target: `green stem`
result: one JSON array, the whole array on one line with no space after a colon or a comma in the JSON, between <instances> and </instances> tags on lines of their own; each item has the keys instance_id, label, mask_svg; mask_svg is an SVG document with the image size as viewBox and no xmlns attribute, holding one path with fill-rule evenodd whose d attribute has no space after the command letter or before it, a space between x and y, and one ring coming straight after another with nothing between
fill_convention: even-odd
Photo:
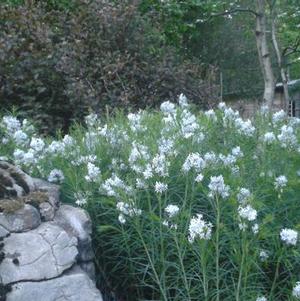
<instances>
[{"instance_id":1,"label":"green stem","mask_svg":"<svg viewBox=\"0 0 300 301\"><path fill-rule=\"evenodd\" d=\"M220 213L219 200L217 195L216 197L216 209L217 213L216 222L216 287L217 293L216 300L218 301L220 300L219 283L220 274L219 267L219 259L220 255L219 244L219 240L220 222Z\"/></svg>"},{"instance_id":2,"label":"green stem","mask_svg":"<svg viewBox=\"0 0 300 301\"><path fill-rule=\"evenodd\" d=\"M189 285L188 285L186 273L183 261L182 255L180 251L180 249L176 235L176 232L174 235L174 238L178 254L178 256L180 263L182 274L183 274L184 284L187 294L188 298L187 300L191 301L190 290Z\"/></svg>"},{"instance_id":3,"label":"green stem","mask_svg":"<svg viewBox=\"0 0 300 301\"><path fill-rule=\"evenodd\" d=\"M208 285L207 276L207 272L206 267L207 269L206 262L206 254L205 249L206 251L206 247L205 245L203 249L200 241L200 253L201 263L203 278L203 288L205 299L203 300L207 301L208 299Z\"/></svg>"},{"instance_id":4,"label":"green stem","mask_svg":"<svg viewBox=\"0 0 300 301\"><path fill-rule=\"evenodd\" d=\"M239 301L240 299L240 291L242 279L244 263L245 258L244 241L244 237L242 240L242 258L240 268L238 281L236 295L236 301Z\"/></svg>"},{"instance_id":5,"label":"green stem","mask_svg":"<svg viewBox=\"0 0 300 301\"><path fill-rule=\"evenodd\" d=\"M273 300L274 291L275 289L278 276L279 272L279 268L281 260L282 254L281 256L281 252L277 261L275 273L271 289L270 294L271 300Z\"/></svg>"},{"instance_id":6,"label":"green stem","mask_svg":"<svg viewBox=\"0 0 300 301\"><path fill-rule=\"evenodd\" d=\"M156 270L150 255L146 244L143 238L141 233L137 227L137 231L140 238L143 246L144 248L148 259L151 267L154 274L155 279L161 293L164 301L168 301L167 297L163 288L161 285L161 282L159 278Z\"/></svg>"}]
</instances>

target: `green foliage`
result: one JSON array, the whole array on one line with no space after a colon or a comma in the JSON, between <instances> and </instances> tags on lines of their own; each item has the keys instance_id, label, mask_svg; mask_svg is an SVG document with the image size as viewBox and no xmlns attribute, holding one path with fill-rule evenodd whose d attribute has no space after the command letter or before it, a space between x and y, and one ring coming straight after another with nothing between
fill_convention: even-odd
<instances>
[{"instance_id":1,"label":"green foliage","mask_svg":"<svg viewBox=\"0 0 300 301\"><path fill-rule=\"evenodd\" d=\"M121 112L112 117L98 119L92 114L86 117L86 126L74 125L68 136L36 141L37 136L29 122L20 123L13 117L3 117L0 128L3 139L0 155L12 159L34 175L54 180L62 179L62 193L64 200L83 206L88 210L92 218L94 227L93 237L98 267L99 283L114 292L119 300L226 300L254 301L264 295L268 301L296 300L293 296L293 288L300 279L300 260L299 237L297 243L288 245L280 237L281 229L288 228L300 232L299 213L299 155L300 131L298 119L286 118L282 111L273 115L265 112L257 115L252 123L248 120L242 120L237 113L222 104L217 111L199 112L187 105L181 95L181 108L165 102L161 107L163 112L145 111L127 117ZM191 219L201 213L205 222L213 224L207 240L197 237L193 242L189 241ZM258 215L248 219L239 214L240 209L249 205ZM218 193L211 187L213 176L223 176L225 184L220 181ZM164 209L170 204L178 206L179 212L172 217ZM166 191L159 193L156 188L158 182L168 185ZM278 177L283 175L288 179L277 186ZM241 188L248 188L249 194L241 198ZM262 251L268 255L262 259ZM62 171L64 178L55 169ZM257 232L252 228L257 223ZM187 160L192 153L193 160ZM58 177L53 177L54 170Z\"/></svg>"},{"instance_id":2,"label":"green foliage","mask_svg":"<svg viewBox=\"0 0 300 301\"><path fill-rule=\"evenodd\" d=\"M146 16L142 17L135 6L126 1L115 4L100 0L88 2L78 1L76 10L69 12L56 10L55 13L41 5L27 5L14 8L2 6L0 14L0 38L3 43L0 53L0 67L2 71L0 77L0 100L4 108L11 108L14 104L24 116L34 117L41 124L40 129L52 133L58 128L66 129L72 120L81 120L91 107L96 112L112 111L115 107L124 108L144 108L148 106L155 107L161 99L174 98L183 92L203 107L217 100L218 88L214 81L207 82L201 66L197 60L181 59L172 48L166 46L160 37L159 26L156 30Z\"/></svg>"}]
</instances>

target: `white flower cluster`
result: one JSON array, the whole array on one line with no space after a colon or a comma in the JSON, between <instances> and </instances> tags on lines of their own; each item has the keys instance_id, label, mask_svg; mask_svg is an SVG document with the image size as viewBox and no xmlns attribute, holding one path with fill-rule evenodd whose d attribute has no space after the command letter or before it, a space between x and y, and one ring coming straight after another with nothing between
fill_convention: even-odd
<instances>
[{"instance_id":1,"label":"white flower cluster","mask_svg":"<svg viewBox=\"0 0 300 301\"><path fill-rule=\"evenodd\" d=\"M169 175L168 170L170 163L166 158L167 157L163 154L156 154L153 159L152 162L152 166L151 164L152 170L153 172L162 177L166 177Z\"/></svg>"},{"instance_id":2,"label":"white flower cluster","mask_svg":"<svg viewBox=\"0 0 300 301\"><path fill-rule=\"evenodd\" d=\"M100 168L98 167L94 164L90 162L88 162L87 165L87 172L88 172L86 176L85 177L86 181L90 182L94 182L98 180L101 172L100 173Z\"/></svg>"},{"instance_id":3,"label":"white flower cluster","mask_svg":"<svg viewBox=\"0 0 300 301\"><path fill-rule=\"evenodd\" d=\"M210 178L210 182L208 186L210 190L209 196L212 197L216 196L217 195L221 196L223 198L227 198L229 195L229 191L230 189L228 185L225 185L223 176L221 175L219 176L214 176Z\"/></svg>"},{"instance_id":4,"label":"white flower cluster","mask_svg":"<svg viewBox=\"0 0 300 301\"><path fill-rule=\"evenodd\" d=\"M261 296L257 298L256 301L267 301L267 298L263 296Z\"/></svg>"},{"instance_id":5,"label":"white flower cluster","mask_svg":"<svg viewBox=\"0 0 300 301\"><path fill-rule=\"evenodd\" d=\"M137 209L132 203L118 202L116 206L117 209L120 213L118 219L121 224L125 224L126 222L126 217L130 217L139 216L142 214L142 210L141 209Z\"/></svg>"},{"instance_id":6,"label":"white flower cluster","mask_svg":"<svg viewBox=\"0 0 300 301\"><path fill-rule=\"evenodd\" d=\"M269 145L276 141L276 137L274 133L272 132L266 132L263 137L263 141L267 144Z\"/></svg>"},{"instance_id":7,"label":"white flower cluster","mask_svg":"<svg viewBox=\"0 0 300 301\"><path fill-rule=\"evenodd\" d=\"M180 210L180 209L177 205L169 204L164 210L167 216L167 218L163 221L163 225L169 227L171 229L177 229L177 224L175 224L172 220L173 218L177 216Z\"/></svg>"},{"instance_id":8,"label":"white flower cluster","mask_svg":"<svg viewBox=\"0 0 300 301\"><path fill-rule=\"evenodd\" d=\"M85 117L85 121L88 126L91 127L95 126L98 120L98 118L97 114L93 113L90 114Z\"/></svg>"},{"instance_id":9,"label":"white flower cluster","mask_svg":"<svg viewBox=\"0 0 300 301\"><path fill-rule=\"evenodd\" d=\"M277 124L283 121L284 121L284 120L286 117L286 115L284 111L282 110L279 111L274 113L272 117L272 120L274 124Z\"/></svg>"},{"instance_id":10,"label":"white flower cluster","mask_svg":"<svg viewBox=\"0 0 300 301\"><path fill-rule=\"evenodd\" d=\"M176 106L175 104L170 102L171 101L165 101L167 102L163 102L160 107L160 110L166 115L172 114L176 113Z\"/></svg>"},{"instance_id":11,"label":"white flower cluster","mask_svg":"<svg viewBox=\"0 0 300 301\"><path fill-rule=\"evenodd\" d=\"M103 189L105 193L109 196L119 197L119 193L122 192L129 195L132 193L132 187L128 186L115 174L114 174L109 178L101 185L100 190Z\"/></svg>"},{"instance_id":12,"label":"white flower cluster","mask_svg":"<svg viewBox=\"0 0 300 301\"><path fill-rule=\"evenodd\" d=\"M280 130L281 131L280 133L277 137L280 143L283 148L292 148L297 147L298 143L297 142L297 138L294 132L294 130L291 126L283 125Z\"/></svg>"},{"instance_id":13,"label":"white flower cluster","mask_svg":"<svg viewBox=\"0 0 300 301\"><path fill-rule=\"evenodd\" d=\"M168 187L168 185L164 183L157 181L155 184L155 192L161 194L166 191L167 191Z\"/></svg>"},{"instance_id":14,"label":"white flower cluster","mask_svg":"<svg viewBox=\"0 0 300 301\"><path fill-rule=\"evenodd\" d=\"M287 185L288 181L286 177L287 176L282 175L280 176L279 176L275 179L274 184L276 190L282 190Z\"/></svg>"},{"instance_id":15,"label":"white flower cluster","mask_svg":"<svg viewBox=\"0 0 300 301\"><path fill-rule=\"evenodd\" d=\"M199 172L203 170L205 168L206 164L205 160L201 157L199 153L192 153L190 154L189 154L184 163L182 167L182 170L186 173L193 169L197 172Z\"/></svg>"},{"instance_id":16,"label":"white flower cluster","mask_svg":"<svg viewBox=\"0 0 300 301\"><path fill-rule=\"evenodd\" d=\"M257 217L257 211L248 204L249 205L243 206L239 206L238 210L239 216L243 219L250 221L254 221Z\"/></svg>"},{"instance_id":17,"label":"white flower cluster","mask_svg":"<svg viewBox=\"0 0 300 301\"><path fill-rule=\"evenodd\" d=\"M243 188L240 188L238 193L237 195L237 199L239 203L243 205L247 203L251 197L251 193L248 189L241 187Z\"/></svg>"},{"instance_id":18,"label":"white flower cluster","mask_svg":"<svg viewBox=\"0 0 300 301\"><path fill-rule=\"evenodd\" d=\"M262 262L266 261L269 257L270 256L268 252L265 250L261 250L259 254L260 259Z\"/></svg>"},{"instance_id":19,"label":"white flower cluster","mask_svg":"<svg viewBox=\"0 0 300 301\"><path fill-rule=\"evenodd\" d=\"M48 177L48 181L50 182L57 183L62 183L64 179L64 175L62 171L58 169L53 169L50 173Z\"/></svg>"},{"instance_id":20,"label":"white flower cluster","mask_svg":"<svg viewBox=\"0 0 300 301\"><path fill-rule=\"evenodd\" d=\"M205 113L204 113L206 117L214 122L218 121L217 120L217 116L214 110L210 109L212 110L205 111Z\"/></svg>"},{"instance_id":21,"label":"white flower cluster","mask_svg":"<svg viewBox=\"0 0 300 301\"><path fill-rule=\"evenodd\" d=\"M135 113L129 113L127 116L129 123L130 128L132 132L136 133L145 131L146 129L147 128L142 125L143 113L144 115L143 111L138 111L140 112L133 114Z\"/></svg>"},{"instance_id":22,"label":"white flower cluster","mask_svg":"<svg viewBox=\"0 0 300 301\"><path fill-rule=\"evenodd\" d=\"M295 286L294 286L292 294L295 298L300 299L300 281L296 282Z\"/></svg>"},{"instance_id":23,"label":"white flower cluster","mask_svg":"<svg viewBox=\"0 0 300 301\"><path fill-rule=\"evenodd\" d=\"M91 195L89 193L79 192L81 191L74 193L74 196L75 202L78 206L82 206L86 205L88 201L88 197Z\"/></svg>"},{"instance_id":24,"label":"white flower cluster","mask_svg":"<svg viewBox=\"0 0 300 301\"><path fill-rule=\"evenodd\" d=\"M282 241L288 245L293 245L294 247L297 243L298 237L298 232L294 230L285 228L280 231L280 237Z\"/></svg>"},{"instance_id":25,"label":"white flower cluster","mask_svg":"<svg viewBox=\"0 0 300 301\"><path fill-rule=\"evenodd\" d=\"M196 238L207 240L211 239L212 231L212 225L210 222L206 222L203 218L203 214L198 214L190 220L189 229L189 234L188 239L190 243L194 242Z\"/></svg>"}]
</instances>

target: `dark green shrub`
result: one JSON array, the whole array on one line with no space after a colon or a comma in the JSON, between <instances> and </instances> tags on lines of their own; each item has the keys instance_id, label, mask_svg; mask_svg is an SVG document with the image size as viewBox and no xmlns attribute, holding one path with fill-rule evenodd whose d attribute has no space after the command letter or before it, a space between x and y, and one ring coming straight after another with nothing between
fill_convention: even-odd
<instances>
[{"instance_id":1,"label":"dark green shrub","mask_svg":"<svg viewBox=\"0 0 300 301\"><path fill-rule=\"evenodd\" d=\"M136 6L126 1L116 4L104 0L86 1L77 1L77 9L69 13L47 9L43 6L31 5L1 8L0 41L1 45L0 56L1 84L0 99L6 109L14 105L20 108L21 112L32 117L43 125L43 130L51 131L61 127L66 129L72 120L80 120L90 107L99 113L117 107L130 108L143 108L147 106L155 106L163 100L176 98L178 94L185 93L191 100L202 106L207 106L209 102L216 100L216 86L203 80L199 61L182 61L171 48L166 47L162 41L158 24L151 23L146 16L141 17Z\"/></svg>"}]
</instances>

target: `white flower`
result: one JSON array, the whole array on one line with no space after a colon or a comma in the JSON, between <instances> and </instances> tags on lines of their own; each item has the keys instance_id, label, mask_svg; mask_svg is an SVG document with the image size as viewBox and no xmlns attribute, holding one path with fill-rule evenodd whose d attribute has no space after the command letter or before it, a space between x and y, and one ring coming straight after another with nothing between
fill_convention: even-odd
<instances>
[{"instance_id":1,"label":"white flower","mask_svg":"<svg viewBox=\"0 0 300 301\"><path fill-rule=\"evenodd\" d=\"M285 228L280 231L280 236L281 240L287 244L288 245L294 245L294 247L297 243L298 236L298 232L294 230Z\"/></svg>"},{"instance_id":2,"label":"white flower","mask_svg":"<svg viewBox=\"0 0 300 301\"><path fill-rule=\"evenodd\" d=\"M255 234L257 234L259 230L259 226L256 222L252 227L252 232Z\"/></svg>"},{"instance_id":3,"label":"white flower","mask_svg":"<svg viewBox=\"0 0 300 301\"><path fill-rule=\"evenodd\" d=\"M173 149L174 145L174 141L172 139L162 138L158 141L158 145L159 153L168 155L169 154L170 154Z\"/></svg>"},{"instance_id":4,"label":"white flower","mask_svg":"<svg viewBox=\"0 0 300 301\"><path fill-rule=\"evenodd\" d=\"M32 137L30 144L30 146L33 150L37 152L40 152L44 149L45 145L45 144L43 140L44 139Z\"/></svg>"},{"instance_id":5,"label":"white flower","mask_svg":"<svg viewBox=\"0 0 300 301\"><path fill-rule=\"evenodd\" d=\"M202 182L203 178L204 178L203 173L202 175L201 173L197 175L195 179L195 182L199 183Z\"/></svg>"},{"instance_id":6,"label":"white flower","mask_svg":"<svg viewBox=\"0 0 300 301\"><path fill-rule=\"evenodd\" d=\"M166 191L167 191L168 187L168 185L164 183L160 182L157 181L155 184L155 191L156 193L160 193L160 194Z\"/></svg>"},{"instance_id":7,"label":"white flower","mask_svg":"<svg viewBox=\"0 0 300 301\"><path fill-rule=\"evenodd\" d=\"M244 157L242 156L244 155L243 152L241 150L240 146L236 146L238 147L233 148L231 154L232 152L232 155L238 158Z\"/></svg>"},{"instance_id":8,"label":"white flower","mask_svg":"<svg viewBox=\"0 0 300 301\"><path fill-rule=\"evenodd\" d=\"M245 188L240 188L239 193L238 191L237 198L239 203L244 204L248 201L251 196L251 194L249 190Z\"/></svg>"},{"instance_id":9,"label":"white flower","mask_svg":"<svg viewBox=\"0 0 300 301\"><path fill-rule=\"evenodd\" d=\"M122 214L119 214L118 219L121 224L125 224L126 223L126 219L124 215L125 214L120 213Z\"/></svg>"},{"instance_id":10,"label":"white flower","mask_svg":"<svg viewBox=\"0 0 300 301\"><path fill-rule=\"evenodd\" d=\"M267 301L267 298L263 296L261 296L257 298L256 301Z\"/></svg>"},{"instance_id":11,"label":"white flower","mask_svg":"<svg viewBox=\"0 0 300 301\"><path fill-rule=\"evenodd\" d=\"M281 127L281 131L279 135L277 136L279 141L280 141L281 145L283 148L296 147L297 145L297 138L292 127L290 126L284 125Z\"/></svg>"},{"instance_id":12,"label":"white flower","mask_svg":"<svg viewBox=\"0 0 300 301\"><path fill-rule=\"evenodd\" d=\"M261 250L259 254L260 259L262 262L266 261L269 257L269 253L267 251L263 250Z\"/></svg>"},{"instance_id":13,"label":"white flower","mask_svg":"<svg viewBox=\"0 0 300 301\"><path fill-rule=\"evenodd\" d=\"M75 203L79 206L83 206L87 203L88 197L88 195L82 192L76 192L78 193L74 193Z\"/></svg>"},{"instance_id":14,"label":"white flower","mask_svg":"<svg viewBox=\"0 0 300 301\"><path fill-rule=\"evenodd\" d=\"M300 281L299 281L297 282L296 282L295 286L294 286L292 294L294 294L292 295L298 299L300 299Z\"/></svg>"},{"instance_id":15,"label":"white flower","mask_svg":"<svg viewBox=\"0 0 300 301\"><path fill-rule=\"evenodd\" d=\"M218 176L214 176L210 178L210 182L208 186L211 192L210 191L210 196L212 197L215 195L219 195L223 198L227 198L229 195L229 186L227 185L225 185L224 180L222 175Z\"/></svg>"},{"instance_id":16,"label":"white flower","mask_svg":"<svg viewBox=\"0 0 300 301\"><path fill-rule=\"evenodd\" d=\"M257 211L249 205L245 206L246 207L239 206L238 211L239 214L241 218L245 219L249 221L254 221L256 219L257 215Z\"/></svg>"},{"instance_id":17,"label":"white flower","mask_svg":"<svg viewBox=\"0 0 300 301\"><path fill-rule=\"evenodd\" d=\"M141 112L135 114L133 113L129 113L127 116L129 122L130 128L133 132L141 132L147 129L143 127L141 123L143 115L142 111L139 111Z\"/></svg>"},{"instance_id":18,"label":"white flower","mask_svg":"<svg viewBox=\"0 0 300 301\"><path fill-rule=\"evenodd\" d=\"M88 161L87 166L88 173L85 177L85 178L88 182L92 182L96 181L99 177L100 173L100 168L94 165L93 163L89 162Z\"/></svg>"},{"instance_id":19,"label":"white flower","mask_svg":"<svg viewBox=\"0 0 300 301\"><path fill-rule=\"evenodd\" d=\"M74 138L73 138L69 135L65 135L63 139L63 143L67 146L70 146L74 145Z\"/></svg>"},{"instance_id":20,"label":"white flower","mask_svg":"<svg viewBox=\"0 0 300 301\"><path fill-rule=\"evenodd\" d=\"M241 118L237 118L235 121L235 126L237 130L237 132L243 135L250 137L252 137L255 131L255 127L254 127L249 119L245 121L244 122Z\"/></svg>"},{"instance_id":21,"label":"white flower","mask_svg":"<svg viewBox=\"0 0 300 301\"><path fill-rule=\"evenodd\" d=\"M119 196L119 190L123 190L125 193L130 194L132 193L132 189L130 186L126 186L125 184L117 175L113 174L111 178L109 178L102 184L101 188L105 191L108 196L112 196L117 197Z\"/></svg>"},{"instance_id":22,"label":"white flower","mask_svg":"<svg viewBox=\"0 0 300 301\"><path fill-rule=\"evenodd\" d=\"M63 142L59 141L54 141L48 146L47 151L48 153L55 154L63 154L65 150L65 146Z\"/></svg>"},{"instance_id":23,"label":"white flower","mask_svg":"<svg viewBox=\"0 0 300 301\"><path fill-rule=\"evenodd\" d=\"M160 109L164 114L174 114L176 112L176 108L175 104L170 102L171 101L166 101L161 104Z\"/></svg>"},{"instance_id":24,"label":"white flower","mask_svg":"<svg viewBox=\"0 0 300 301\"><path fill-rule=\"evenodd\" d=\"M224 102L220 102L218 105L218 107L220 110L224 110L226 108L226 104Z\"/></svg>"},{"instance_id":25,"label":"white flower","mask_svg":"<svg viewBox=\"0 0 300 301\"><path fill-rule=\"evenodd\" d=\"M213 121L217 121L217 117L215 112L213 111L215 110L209 110L204 113L207 118L212 120Z\"/></svg>"},{"instance_id":26,"label":"white flower","mask_svg":"<svg viewBox=\"0 0 300 301\"><path fill-rule=\"evenodd\" d=\"M12 116L4 116L2 119L2 126L4 126L8 134L11 135L15 132L21 128L21 124L19 120L16 118Z\"/></svg>"},{"instance_id":27,"label":"white flower","mask_svg":"<svg viewBox=\"0 0 300 301\"><path fill-rule=\"evenodd\" d=\"M156 154L152 161L152 171L153 171L160 176L164 177L168 176L168 166L170 165L166 158L164 154Z\"/></svg>"},{"instance_id":28,"label":"white flower","mask_svg":"<svg viewBox=\"0 0 300 301\"><path fill-rule=\"evenodd\" d=\"M182 114L181 115L181 128L182 136L187 139L193 136L196 130L199 129L199 125L197 124L197 120L195 116L187 110L183 110Z\"/></svg>"},{"instance_id":29,"label":"white flower","mask_svg":"<svg viewBox=\"0 0 300 301\"><path fill-rule=\"evenodd\" d=\"M286 177L287 176L282 175L280 176L278 176L275 180L274 185L276 190L281 189L286 186L288 181Z\"/></svg>"},{"instance_id":30,"label":"white flower","mask_svg":"<svg viewBox=\"0 0 300 301\"><path fill-rule=\"evenodd\" d=\"M64 181L64 176L62 171L58 169L53 169L50 173L48 177L48 181L51 182L58 183L62 183L63 179Z\"/></svg>"},{"instance_id":31,"label":"white flower","mask_svg":"<svg viewBox=\"0 0 300 301\"><path fill-rule=\"evenodd\" d=\"M179 96L178 100L180 107L184 108L188 106L188 104L187 97L183 94L181 93Z\"/></svg>"},{"instance_id":32,"label":"white flower","mask_svg":"<svg viewBox=\"0 0 300 301\"><path fill-rule=\"evenodd\" d=\"M142 213L142 211L141 210L136 208L132 203L118 202L116 206L118 211L120 212L119 216L118 218L120 223L124 224L126 221L126 216L132 217L136 216L140 216Z\"/></svg>"},{"instance_id":33,"label":"white flower","mask_svg":"<svg viewBox=\"0 0 300 301\"><path fill-rule=\"evenodd\" d=\"M204 160L200 155L199 153L193 153L189 154L184 163L182 167L183 172L187 172L194 168L196 172L200 172L204 167L205 169L206 164Z\"/></svg>"},{"instance_id":34,"label":"white flower","mask_svg":"<svg viewBox=\"0 0 300 301\"><path fill-rule=\"evenodd\" d=\"M145 179L151 179L149 178L153 177L153 172L151 164L147 164L145 170L143 171L143 175Z\"/></svg>"},{"instance_id":35,"label":"white flower","mask_svg":"<svg viewBox=\"0 0 300 301\"><path fill-rule=\"evenodd\" d=\"M98 118L97 114L93 113L90 114L85 117L85 121L88 126L91 127L95 125L98 119Z\"/></svg>"},{"instance_id":36,"label":"white flower","mask_svg":"<svg viewBox=\"0 0 300 301\"><path fill-rule=\"evenodd\" d=\"M189 234L188 239L190 243L193 243L196 238L208 240L211 238L212 230L212 224L208 222L208 223L203 220L203 216L202 214L198 214L190 220L189 229Z\"/></svg>"},{"instance_id":37,"label":"white flower","mask_svg":"<svg viewBox=\"0 0 300 301\"><path fill-rule=\"evenodd\" d=\"M267 144L270 144L274 142L275 140L276 142L276 138L273 132L266 132L263 137L263 141Z\"/></svg>"},{"instance_id":38,"label":"white flower","mask_svg":"<svg viewBox=\"0 0 300 301\"><path fill-rule=\"evenodd\" d=\"M285 112L282 110L279 111L274 113L272 117L273 124L274 122L275 124L280 122L284 120L286 116Z\"/></svg>"},{"instance_id":39,"label":"white flower","mask_svg":"<svg viewBox=\"0 0 300 301\"><path fill-rule=\"evenodd\" d=\"M172 218L178 214L179 210L180 210L178 206L176 205L169 204L165 209L165 211L169 218Z\"/></svg>"},{"instance_id":40,"label":"white flower","mask_svg":"<svg viewBox=\"0 0 300 301\"><path fill-rule=\"evenodd\" d=\"M22 130L18 130L13 134L13 138L17 145L25 145L28 140L28 135L24 132Z\"/></svg>"}]
</instances>

